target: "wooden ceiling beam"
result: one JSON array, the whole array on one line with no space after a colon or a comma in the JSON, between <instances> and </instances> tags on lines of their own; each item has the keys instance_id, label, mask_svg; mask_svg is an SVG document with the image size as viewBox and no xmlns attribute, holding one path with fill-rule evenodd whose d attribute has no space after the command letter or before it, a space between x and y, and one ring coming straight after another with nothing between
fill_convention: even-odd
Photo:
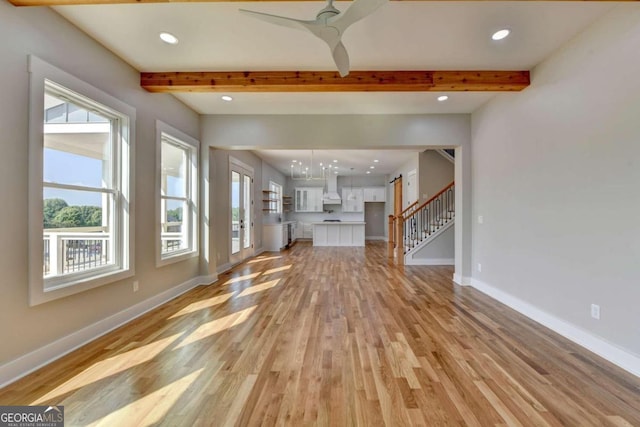
<instances>
[{"instance_id":1,"label":"wooden ceiling beam","mask_svg":"<svg viewBox=\"0 0 640 427\"><path fill-rule=\"evenodd\" d=\"M53 6L76 5L118 4L164 3L185 3L208 2L244 2L247 0L7 0L15 6ZM572 1L588 1L601 2L605 1L618 2L618 1L631 2L640 1L640 0L569 0ZM259 2L272 1L274 0L249 0L256 3ZM278 0L281 1L318 1L316 0ZM440 0L416 0L419 1L442 1ZM445 0L448 1L470 1L468 0ZM567 1L565 0L542 0L545 1ZM531 1L529 0L514 0L517 1ZM486 1L484 0L470 0L473 1ZM403 0L394 0L398 2ZM514 1L512 0L503 0L506 1Z\"/></svg>"},{"instance_id":2,"label":"wooden ceiling beam","mask_svg":"<svg viewBox=\"0 0 640 427\"><path fill-rule=\"evenodd\" d=\"M392 92L461 91L519 91L530 85L529 71L351 71L348 76L341 78L337 72L321 71L262 71L240 72L141 72L141 86L149 92L179 93L184 92L368 92Z\"/></svg>"}]
</instances>

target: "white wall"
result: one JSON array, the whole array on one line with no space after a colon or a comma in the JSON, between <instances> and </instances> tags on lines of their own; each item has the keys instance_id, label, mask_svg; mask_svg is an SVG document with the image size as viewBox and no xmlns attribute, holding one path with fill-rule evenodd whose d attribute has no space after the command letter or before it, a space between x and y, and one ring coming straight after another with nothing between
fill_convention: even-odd
<instances>
[{"instance_id":1,"label":"white wall","mask_svg":"<svg viewBox=\"0 0 640 427\"><path fill-rule=\"evenodd\" d=\"M421 248L411 252L410 253L409 259L407 259L407 264L429 265L453 265L455 252L454 243L454 227L452 225L440 234L436 235L429 243Z\"/></svg>"},{"instance_id":2,"label":"white wall","mask_svg":"<svg viewBox=\"0 0 640 427\"><path fill-rule=\"evenodd\" d=\"M0 318L0 366L38 348L159 294L199 275L198 258L157 269L155 265L155 222L148 218L155 218L155 120L159 119L194 137L199 137L199 116L170 95L150 94L139 88L139 73L48 8L16 8L5 2L0 2L0 72L0 131L2 146L0 161L0 199L3 205L0 226ZM27 57L33 54L123 101L136 109L135 162L135 256L136 275L132 278L34 307L28 307L27 265L28 117L28 86ZM132 293L132 280L139 280L140 292Z\"/></svg>"},{"instance_id":3,"label":"white wall","mask_svg":"<svg viewBox=\"0 0 640 427\"><path fill-rule=\"evenodd\" d=\"M473 282L524 301L531 308L568 324L576 334L584 332L629 353L640 355L640 189L640 24L640 9L635 4L618 7L532 71L532 86L519 94L500 95L472 116L472 150L473 214L484 216L484 224L473 224ZM601 320L589 317L592 302L601 305ZM483 264L481 274L475 267L477 263Z\"/></svg>"},{"instance_id":4,"label":"white wall","mask_svg":"<svg viewBox=\"0 0 640 427\"><path fill-rule=\"evenodd\" d=\"M454 180L454 163L446 159L435 150L426 150L419 154L419 198L421 203L431 198Z\"/></svg>"},{"instance_id":5,"label":"white wall","mask_svg":"<svg viewBox=\"0 0 640 427\"><path fill-rule=\"evenodd\" d=\"M444 114L440 115L226 115L206 116L202 117L202 138L209 146L231 149L331 149L374 148L399 149L405 147L454 146L467 145L470 139L470 121L468 115Z\"/></svg>"}]
</instances>

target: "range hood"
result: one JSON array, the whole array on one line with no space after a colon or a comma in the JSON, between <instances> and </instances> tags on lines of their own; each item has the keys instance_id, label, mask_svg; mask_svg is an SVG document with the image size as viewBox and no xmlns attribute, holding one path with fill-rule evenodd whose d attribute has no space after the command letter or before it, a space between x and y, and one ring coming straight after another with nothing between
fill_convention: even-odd
<instances>
[{"instance_id":1,"label":"range hood","mask_svg":"<svg viewBox=\"0 0 640 427\"><path fill-rule=\"evenodd\" d=\"M323 196L323 204L342 204L341 198L337 191L337 176L334 174L329 174L326 179L327 185L327 192Z\"/></svg>"}]
</instances>

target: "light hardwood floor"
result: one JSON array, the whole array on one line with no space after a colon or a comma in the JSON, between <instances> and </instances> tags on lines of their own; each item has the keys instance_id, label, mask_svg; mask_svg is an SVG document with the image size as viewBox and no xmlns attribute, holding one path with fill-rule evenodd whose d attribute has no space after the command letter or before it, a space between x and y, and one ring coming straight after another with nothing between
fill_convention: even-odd
<instances>
[{"instance_id":1,"label":"light hardwood floor","mask_svg":"<svg viewBox=\"0 0 640 427\"><path fill-rule=\"evenodd\" d=\"M398 267L387 263L384 243L369 244L364 248L314 248L304 242L283 253L266 253L237 267L210 286L201 286L0 391L0 404L65 404L66 425L140 426L144 425L209 426L241 425L422 426L460 425L477 426L640 426L640 380L472 289L458 287L451 282L452 267Z\"/></svg>"}]
</instances>

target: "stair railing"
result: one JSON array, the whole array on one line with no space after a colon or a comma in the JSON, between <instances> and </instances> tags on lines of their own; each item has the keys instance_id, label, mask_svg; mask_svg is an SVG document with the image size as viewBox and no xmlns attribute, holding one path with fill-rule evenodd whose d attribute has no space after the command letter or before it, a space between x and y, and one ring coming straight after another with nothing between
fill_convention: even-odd
<instances>
[{"instance_id":1,"label":"stair railing","mask_svg":"<svg viewBox=\"0 0 640 427\"><path fill-rule=\"evenodd\" d=\"M398 232L394 237L396 247L403 246L403 253L405 254L411 250L450 221L454 217L455 199L455 182L452 182L431 198L419 206L415 207L408 215L402 217L402 225L400 237Z\"/></svg>"},{"instance_id":2,"label":"stair railing","mask_svg":"<svg viewBox=\"0 0 640 427\"><path fill-rule=\"evenodd\" d=\"M415 202L414 202L406 208L401 212L400 216L404 218L414 212L416 207L418 206L419 202L417 199Z\"/></svg>"}]
</instances>

